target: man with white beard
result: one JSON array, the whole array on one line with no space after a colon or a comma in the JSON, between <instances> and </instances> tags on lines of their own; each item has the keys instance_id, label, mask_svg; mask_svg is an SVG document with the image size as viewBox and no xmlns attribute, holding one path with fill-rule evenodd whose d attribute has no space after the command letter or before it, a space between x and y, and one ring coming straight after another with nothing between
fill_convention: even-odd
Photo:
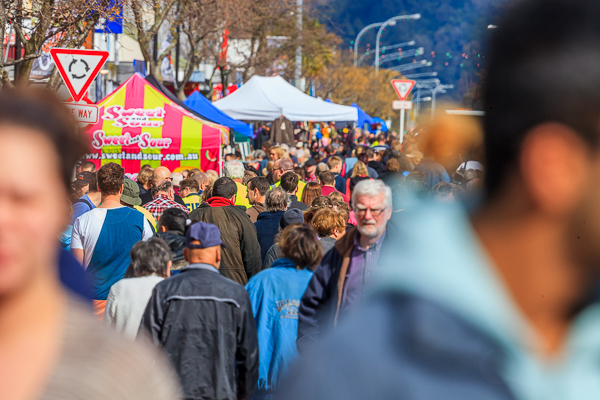
<instances>
[{"instance_id":1,"label":"man with white beard","mask_svg":"<svg viewBox=\"0 0 600 400\"><path fill-rule=\"evenodd\" d=\"M386 243L386 238L393 236L392 227L387 225L392 213L392 190L380 180L363 180L357 184L352 194L352 202L358 226L351 229L325 255L317 268L301 301L299 312L299 323L297 345L301 352L327 329L335 326L340 314L346 313L361 303L365 294L374 282L378 268L378 261L382 246Z\"/></svg>"}]
</instances>

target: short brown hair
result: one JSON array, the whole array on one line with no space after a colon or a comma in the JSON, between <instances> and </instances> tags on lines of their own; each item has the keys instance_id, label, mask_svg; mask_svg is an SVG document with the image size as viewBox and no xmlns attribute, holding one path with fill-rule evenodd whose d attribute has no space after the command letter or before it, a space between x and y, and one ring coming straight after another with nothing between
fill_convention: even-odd
<instances>
[{"instance_id":1,"label":"short brown hair","mask_svg":"<svg viewBox=\"0 0 600 400\"><path fill-rule=\"evenodd\" d=\"M182 180L179 185L181 191L182 191L187 188L190 188L193 192L197 193L199 190L199 186L198 182L194 179L190 178L189 178Z\"/></svg>"},{"instance_id":2,"label":"short brown hair","mask_svg":"<svg viewBox=\"0 0 600 400\"><path fill-rule=\"evenodd\" d=\"M332 172L328 171L326 171L319 174L319 179L321 183L321 185L331 185L335 184L335 176Z\"/></svg>"},{"instance_id":3,"label":"short brown hair","mask_svg":"<svg viewBox=\"0 0 600 400\"><path fill-rule=\"evenodd\" d=\"M342 160L340 157L336 156L333 156L328 159L327 164L330 170L337 167L337 166L342 164Z\"/></svg>"},{"instance_id":4,"label":"short brown hair","mask_svg":"<svg viewBox=\"0 0 600 400\"><path fill-rule=\"evenodd\" d=\"M311 222L313 228L320 237L326 237L332 235L336 229L342 232L346 229L346 222L343 217L341 213L335 211L329 208L320 208L314 215Z\"/></svg>"},{"instance_id":5,"label":"short brown hair","mask_svg":"<svg viewBox=\"0 0 600 400\"><path fill-rule=\"evenodd\" d=\"M253 191L251 190L258 189L259 192L261 196L265 196L269 190L270 186L267 179L264 177L255 177L248 182L248 190Z\"/></svg>"},{"instance_id":6,"label":"short brown hair","mask_svg":"<svg viewBox=\"0 0 600 400\"><path fill-rule=\"evenodd\" d=\"M143 185L144 185L149 182L152 178L154 172L152 168L144 168L138 173L137 178L137 182Z\"/></svg>"},{"instance_id":7,"label":"short brown hair","mask_svg":"<svg viewBox=\"0 0 600 400\"><path fill-rule=\"evenodd\" d=\"M119 165L113 162L109 162L101 167L97 172L98 186L101 192L104 196L109 195L115 195L119 193L121 188L124 184L124 169Z\"/></svg>"},{"instance_id":8,"label":"short brown hair","mask_svg":"<svg viewBox=\"0 0 600 400\"><path fill-rule=\"evenodd\" d=\"M288 193L292 193L296 189L298 185L299 179L296 173L291 171L284 173L281 177L280 187Z\"/></svg>"},{"instance_id":9,"label":"short brown hair","mask_svg":"<svg viewBox=\"0 0 600 400\"><path fill-rule=\"evenodd\" d=\"M398 172L400 169L400 164L398 160L394 158L392 158L387 162L386 166L389 171L394 172Z\"/></svg>"},{"instance_id":10,"label":"short brown hair","mask_svg":"<svg viewBox=\"0 0 600 400\"><path fill-rule=\"evenodd\" d=\"M314 231L309 226L302 224L291 224L284 229L279 240L279 245L284 256L294 262L298 268L305 268L314 269L319 263L322 257L322 249L318 239Z\"/></svg>"}]
</instances>

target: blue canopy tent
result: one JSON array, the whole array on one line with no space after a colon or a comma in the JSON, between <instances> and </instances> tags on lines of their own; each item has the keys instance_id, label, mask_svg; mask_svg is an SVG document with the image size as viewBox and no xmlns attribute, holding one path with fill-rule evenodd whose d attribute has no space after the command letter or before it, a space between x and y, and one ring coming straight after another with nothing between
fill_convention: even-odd
<instances>
[{"instance_id":1,"label":"blue canopy tent","mask_svg":"<svg viewBox=\"0 0 600 400\"><path fill-rule=\"evenodd\" d=\"M368 128L370 131L370 127L374 122L373 118L371 117L355 103L353 103L350 105L358 110L358 117L357 126L362 129L366 123L370 124Z\"/></svg>"},{"instance_id":2,"label":"blue canopy tent","mask_svg":"<svg viewBox=\"0 0 600 400\"><path fill-rule=\"evenodd\" d=\"M204 97L201 93L194 91L184 102L185 105L207 119L218 124L226 126L232 129L237 133L249 138L253 138L254 135L252 125L237 120L230 117L212 105L210 101ZM236 138L236 142L241 141Z\"/></svg>"},{"instance_id":3,"label":"blue canopy tent","mask_svg":"<svg viewBox=\"0 0 600 400\"><path fill-rule=\"evenodd\" d=\"M387 132L388 130L388 128L386 122L380 118L376 117L374 117L373 120L375 124L380 124L381 126L381 131L383 132Z\"/></svg>"}]
</instances>

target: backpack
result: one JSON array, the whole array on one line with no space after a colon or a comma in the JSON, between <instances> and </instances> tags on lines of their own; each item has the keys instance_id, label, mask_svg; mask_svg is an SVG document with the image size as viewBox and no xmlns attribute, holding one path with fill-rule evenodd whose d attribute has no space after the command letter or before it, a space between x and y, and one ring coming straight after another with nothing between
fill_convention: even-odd
<instances>
[{"instance_id":1,"label":"backpack","mask_svg":"<svg viewBox=\"0 0 600 400\"><path fill-rule=\"evenodd\" d=\"M78 203L82 203L86 204L89 208L91 211L94 207L95 208L91 201L88 200L83 198L79 198L72 204L74 205Z\"/></svg>"}]
</instances>

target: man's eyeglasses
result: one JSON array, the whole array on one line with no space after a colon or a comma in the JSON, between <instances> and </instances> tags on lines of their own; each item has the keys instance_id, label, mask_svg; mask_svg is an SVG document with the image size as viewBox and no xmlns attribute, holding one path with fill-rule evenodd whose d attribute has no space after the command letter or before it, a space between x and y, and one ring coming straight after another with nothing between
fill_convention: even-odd
<instances>
[{"instance_id":1,"label":"man's eyeglasses","mask_svg":"<svg viewBox=\"0 0 600 400\"><path fill-rule=\"evenodd\" d=\"M373 208L371 209L369 208L355 207L355 213L359 216L363 216L366 214L367 210L370 210L371 214L371 215L376 217L382 214L382 213L386 208L387 207L379 208Z\"/></svg>"}]
</instances>

